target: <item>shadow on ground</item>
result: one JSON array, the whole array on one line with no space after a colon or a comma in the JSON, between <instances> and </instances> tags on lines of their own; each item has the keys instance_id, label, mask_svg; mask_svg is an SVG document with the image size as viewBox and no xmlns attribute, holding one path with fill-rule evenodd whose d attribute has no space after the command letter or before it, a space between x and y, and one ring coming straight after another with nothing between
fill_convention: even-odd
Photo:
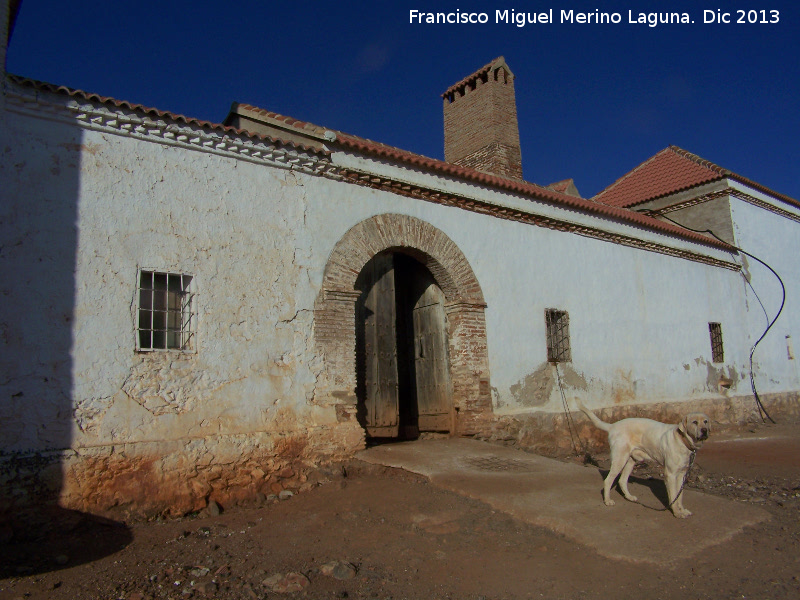
<instances>
[{"instance_id":1,"label":"shadow on ground","mask_svg":"<svg viewBox=\"0 0 800 600\"><path fill-rule=\"evenodd\" d=\"M0 546L0 579L44 573L92 562L120 551L133 541L132 531L123 523L89 514L57 507L50 507L17 515L4 523L2 535L3 542Z\"/></svg>"}]
</instances>

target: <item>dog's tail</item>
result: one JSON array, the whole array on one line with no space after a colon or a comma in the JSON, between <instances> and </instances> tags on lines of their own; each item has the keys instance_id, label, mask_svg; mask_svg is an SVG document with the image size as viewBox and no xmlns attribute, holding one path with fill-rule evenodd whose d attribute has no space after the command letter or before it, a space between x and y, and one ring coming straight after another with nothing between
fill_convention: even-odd
<instances>
[{"instance_id":1,"label":"dog's tail","mask_svg":"<svg viewBox=\"0 0 800 600\"><path fill-rule=\"evenodd\" d=\"M610 424L603 421L587 408L578 400L575 401L578 407L592 422L596 427L605 431L608 432L610 428Z\"/></svg>"}]
</instances>

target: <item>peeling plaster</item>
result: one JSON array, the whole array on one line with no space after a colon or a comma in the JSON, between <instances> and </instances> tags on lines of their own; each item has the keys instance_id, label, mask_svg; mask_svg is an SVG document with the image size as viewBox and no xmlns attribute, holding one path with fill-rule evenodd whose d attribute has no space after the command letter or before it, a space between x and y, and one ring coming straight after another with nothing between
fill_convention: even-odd
<instances>
[{"instance_id":1,"label":"peeling plaster","mask_svg":"<svg viewBox=\"0 0 800 600\"><path fill-rule=\"evenodd\" d=\"M521 406L528 407L542 407L548 403L558 383L559 374L562 385L566 388L579 389L584 391L588 390L588 384L583 375L579 373L568 363L564 363L556 365L544 362L537 369L509 388L510 393ZM558 374L555 369L559 369Z\"/></svg>"}]
</instances>

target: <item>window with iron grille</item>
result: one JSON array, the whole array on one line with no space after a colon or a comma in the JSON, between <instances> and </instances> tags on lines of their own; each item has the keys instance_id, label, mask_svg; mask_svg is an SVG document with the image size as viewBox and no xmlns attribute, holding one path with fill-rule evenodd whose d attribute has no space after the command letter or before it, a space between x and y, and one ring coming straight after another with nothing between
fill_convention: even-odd
<instances>
[{"instance_id":1,"label":"window with iron grille","mask_svg":"<svg viewBox=\"0 0 800 600\"><path fill-rule=\"evenodd\" d=\"M569 317L567 312L554 309L545 309L547 344L547 358L549 362L566 362L571 361L571 355L569 333Z\"/></svg>"},{"instance_id":2,"label":"window with iron grille","mask_svg":"<svg viewBox=\"0 0 800 600\"><path fill-rule=\"evenodd\" d=\"M193 351L196 319L193 308L192 276L188 275L145 270L141 270L139 274L138 289L137 349L141 351L175 350L184 351Z\"/></svg>"},{"instance_id":3,"label":"window with iron grille","mask_svg":"<svg viewBox=\"0 0 800 600\"><path fill-rule=\"evenodd\" d=\"M709 329L712 354L712 362L716 363L720 363L724 362L724 354L722 334L720 323L709 323Z\"/></svg>"}]
</instances>

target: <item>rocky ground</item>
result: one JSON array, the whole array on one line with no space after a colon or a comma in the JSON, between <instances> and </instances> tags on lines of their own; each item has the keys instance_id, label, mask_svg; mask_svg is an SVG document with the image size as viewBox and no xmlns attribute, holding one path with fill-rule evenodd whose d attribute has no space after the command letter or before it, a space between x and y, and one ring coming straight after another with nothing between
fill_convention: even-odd
<instances>
[{"instance_id":1,"label":"rocky ground","mask_svg":"<svg viewBox=\"0 0 800 600\"><path fill-rule=\"evenodd\" d=\"M181 519L121 524L66 511L37 539L24 543L9 539L0 549L0 599L107 600L327 598L434 599L598 598L800 598L800 425L758 426L726 436L736 441L706 445L699 455L688 486L738 502L757 503L771 514L772 520L671 569L607 559L545 529L523 524L483 504L437 488L419 476L354 461L327 469L312 490L292 496L264 499L259 503ZM635 478L661 477L657 469L641 468L634 473ZM591 458L602 468L608 458L599 454Z\"/></svg>"}]
</instances>

